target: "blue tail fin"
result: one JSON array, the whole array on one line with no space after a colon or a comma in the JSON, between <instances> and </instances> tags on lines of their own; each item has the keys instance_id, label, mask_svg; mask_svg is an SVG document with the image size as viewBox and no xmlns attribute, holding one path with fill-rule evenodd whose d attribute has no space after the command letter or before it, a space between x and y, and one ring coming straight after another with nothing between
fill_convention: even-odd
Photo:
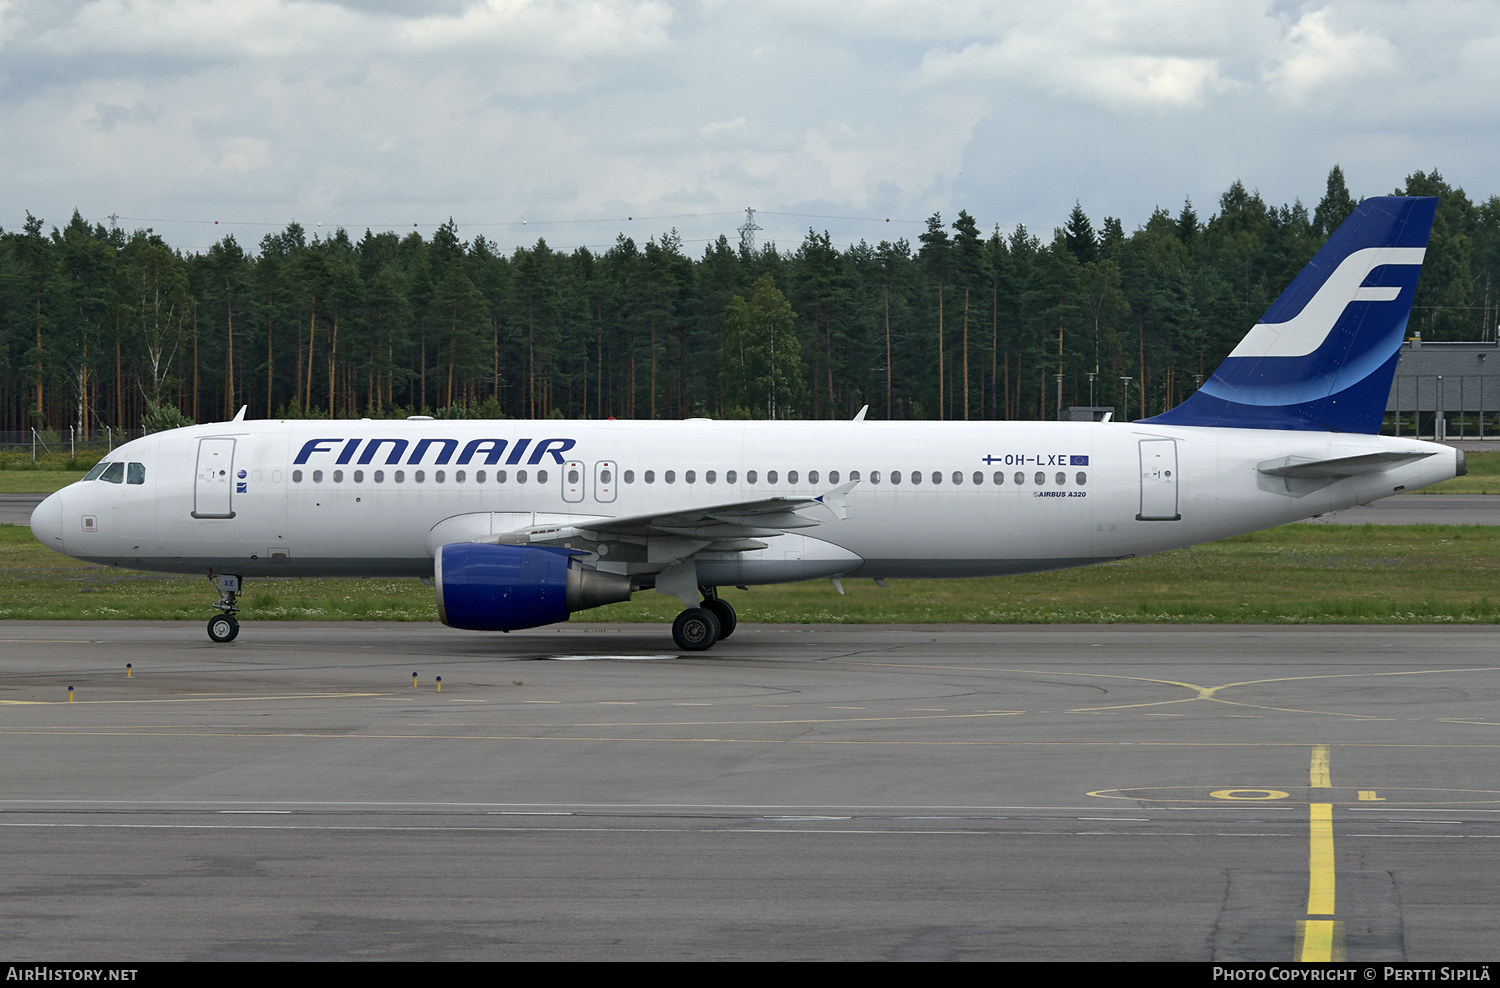
<instances>
[{"instance_id":1,"label":"blue tail fin","mask_svg":"<svg viewBox=\"0 0 1500 988\"><path fill-rule=\"evenodd\" d=\"M1200 389L1176 408L1141 421L1174 425L1377 433L1381 426L1438 200L1434 198L1380 197L1364 200Z\"/></svg>"}]
</instances>

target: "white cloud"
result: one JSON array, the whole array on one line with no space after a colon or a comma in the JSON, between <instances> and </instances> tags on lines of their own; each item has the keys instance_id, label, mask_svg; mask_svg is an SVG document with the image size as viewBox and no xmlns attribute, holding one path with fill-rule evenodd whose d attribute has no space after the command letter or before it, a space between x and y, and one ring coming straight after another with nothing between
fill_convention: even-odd
<instances>
[{"instance_id":1,"label":"white cloud","mask_svg":"<svg viewBox=\"0 0 1500 988\"><path fill-rule=\"evenodd\" d=\"M75 205L104 214L363 224L532 220L525 235L608 244L618 229L588 224L598 217L765 210L766 237L801 239L809 220L774 217L776 211L918 217L966 208L983 220L1051 229L1079 197L1091 211L1142 220L1154 202L1210 201L1237 176L1276 201L1314 197L1334 160L1368 193L1386 191L1412 169L1437 164L1481 194L1500 190L1500 150L1492 94L1500 40L1500 7L1449 0L1336 0L1287 11L1287 3L1184 0L911 3L906 0L428 0L0 0L0 219L9 228L25 213L64 217ZM737 219L674 220L688 237L731 231ZM880 223L877 237L910 232ZM544 219L578 222L546 230Z\"/></svg>"},{"instance_id":2,"label":"white cloud","mask_svg":"<svg viewBox=\"0 0 1500 988\"><path fill-rule=\"evenodd\" d=\"M1368 31L1360 30L1337 33L1328 25L1328 10L1322 9L1305 13L1287 32L1279 59L1265 71L1265 78L1269 89L1280 98L1290 103L1301 104L1327 94L1329 88L1363 77L1383 74L1395 67L1398 61L1394 45L1384 37Z\"/></svg>"},{"instance_id":3,"label":"white cloud","mask_svg":"<svg viewBox=\"0 0 1500 988\"><path fill-rule=\"evenodd\" d=\"M1056 94L1122 109L1147 106L1198 107L1210 95L1238 85L1222 75L1219 60L1214 58L1078 52L1047 45L1034 38L1013 38L999 44L970 46L960 52L934 51L924 57L920 75L925 82L1002 80Z\"/></svg>"}]
</instances>

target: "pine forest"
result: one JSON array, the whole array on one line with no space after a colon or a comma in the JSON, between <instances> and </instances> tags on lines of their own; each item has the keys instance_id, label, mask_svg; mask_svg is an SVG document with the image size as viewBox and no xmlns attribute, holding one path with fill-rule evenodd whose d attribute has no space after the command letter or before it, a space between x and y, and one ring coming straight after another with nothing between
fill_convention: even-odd
<instances>
[{"instance_id":1,"label":"pine forest","mask_svg":"<svg viewBox=\"0 0 1500 988\"><path fill-rule=\"evenodd\" d=\"M673 230L639 243L622 235L607 251L555 251L542 239L507 256L482 235L465 242L451 219L427 240L417 233L312 236L295 222L251 247L228 235L203 253L179 252L150 231L92 226L78 215L56 227L28 214L22 230L0 232L0 431L78 436L226 419L247 405L249 417L712 418L842 418L869 404L871 419L1053 419L1068 405L1114 406L1120 419L1154 414L1181 402L1233 347L1357 203L1336 166L1316 206L1270 204L1236 181L1205 220L1188 201L1176 215L1160 208L1129 233L1119 217L1093 222L1080 203L1048 238L1019 226L1007 235L967 214L932 216L917 239L840 247L812 228L796 248L719 239L693 258ZM1500 196L1477 203L1434 172L1414 172L1395 193L1441 197L1410 327L1430 340L1493 340L1500 303Z\"/></svg>"}]
</instances>

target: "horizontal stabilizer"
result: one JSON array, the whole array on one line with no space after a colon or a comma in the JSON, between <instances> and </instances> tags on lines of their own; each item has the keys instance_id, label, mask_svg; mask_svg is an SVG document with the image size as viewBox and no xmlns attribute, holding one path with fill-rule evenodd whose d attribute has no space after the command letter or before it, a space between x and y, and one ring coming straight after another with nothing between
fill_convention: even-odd
<instances>
[{"instance_id":1,"label":"horizontal stabilizer","mask_svg":"<svg viewBox=\"0 0 1500 988\"><path fill-rule=\"evenodd\" d=\"M1380 472L1393 466L1435 455L1432 451L1414 450L1379 452L1334 458L1318 459L1296 456L1285 456L1258 464L1257 469L1263 475L1290 479L1329 480Z\"/></svg>"}]
</instances>

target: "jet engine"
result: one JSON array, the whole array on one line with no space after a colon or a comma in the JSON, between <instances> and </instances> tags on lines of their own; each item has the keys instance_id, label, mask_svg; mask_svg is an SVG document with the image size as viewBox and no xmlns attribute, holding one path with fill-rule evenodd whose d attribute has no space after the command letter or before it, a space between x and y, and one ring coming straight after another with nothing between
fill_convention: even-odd
<instances>
[{"instance_id":1,"label":"jet engine","mask_svg":"<svg viewBox=\"0 0 1500 988\"><path fill-rule=\"evenodd\" d=\"M564 548L473 543L455 543L438 547L434 560L434 575L439 616L445 625L466 630L517 630L565 621L571 612L631 599L630 578L586 568L576 552Z\"/></svg>"}]
</instances>

